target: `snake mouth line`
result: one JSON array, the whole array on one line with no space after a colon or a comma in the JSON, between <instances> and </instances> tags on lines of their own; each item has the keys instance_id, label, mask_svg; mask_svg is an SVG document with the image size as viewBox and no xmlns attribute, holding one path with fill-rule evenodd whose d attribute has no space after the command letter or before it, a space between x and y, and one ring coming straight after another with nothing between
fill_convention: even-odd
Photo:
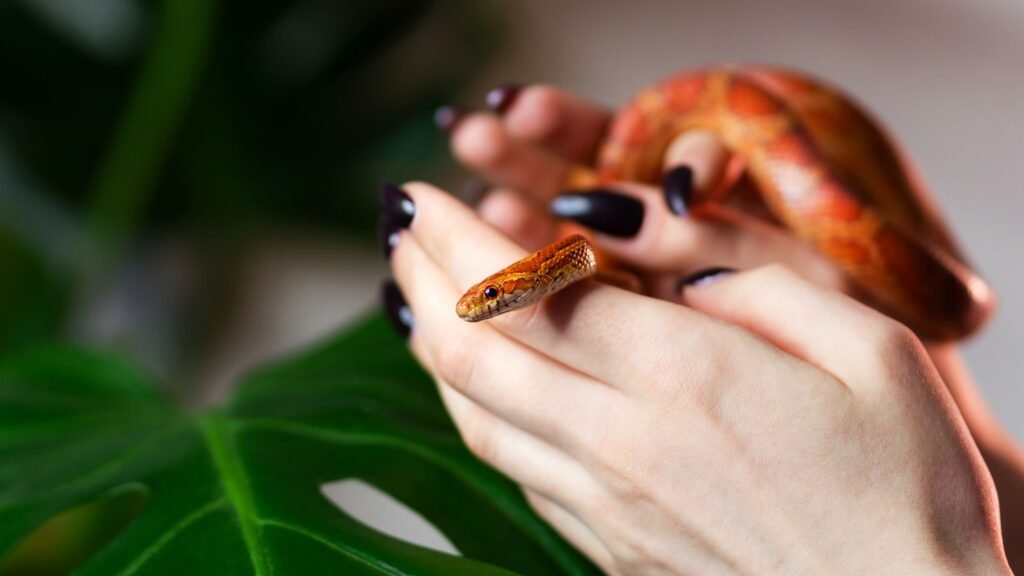
<instances>
[{"instance_id":1,"label":"snake mouth line","mask_svg":"<svg viewBox=\"0 0 1024 576\"><path fill-rule=\"evenodd\" d=\"M530 288L525 290L524 290L513 298L513 299L505 304L505 309L513 309L523 301L527 297L535 292L536 288Z\"/></svg>"},{"instance_id":2,"label":"snake mouth line","mask_svg":"<svg viewBox=\"0 0 1024 576\"><path fill-rule=\"evenodd\" d=\"M529 288L517 294L512 298L504 302L498 301L494 307L484 306L478 314L473 314L462 318L470 322L476 322L486 320L506 312L515 310L524 306L522 304L526 298L535 292L535 288Z\"/></svg>"},{"instance_id":3,"label":"snake mouth line","mask_svg":"<svg viewBox=\"0 0 1024 576\"><path fill-rule=\"evenodd\" d=\"M524 299L536 290L533 288L529 288L517 294L511 299L504 302L500 302L493 308L488 308L484 314L480 318L481 320L490 318L505 312L513 311L521 307Z\"/></svg>"}]
</instances>

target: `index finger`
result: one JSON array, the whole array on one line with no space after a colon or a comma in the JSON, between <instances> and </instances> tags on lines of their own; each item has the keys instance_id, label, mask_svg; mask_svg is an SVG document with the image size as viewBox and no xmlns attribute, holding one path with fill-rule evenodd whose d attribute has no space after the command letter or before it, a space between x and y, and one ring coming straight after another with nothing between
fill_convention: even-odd
<instances>
[{"instance_id":1,"label":"index finger","mask_svg":"<svg viewBox=\"0 0 1024 576\"><path fill-rule=\"evenodd\" d=\"M577 370L613 385L660 376L667 362L677 363L681 349L697 361L707 344L701 337L702 329L712 324L711 318L686 308L587 280L568 288L533 307L502 315L487 321L501 332ZM473 211L453 197L429 185L414 182L403 187L416 205L416 215L409 228L418 243L435 263L462 290L499 269L526 256L526 251L482 221ZM636 344L649 341L672 342L672 347L640 348ZM670 349L672 360L655 356ZM455 315L455 301L450 305Z\"/></svg>"}]
</instances>

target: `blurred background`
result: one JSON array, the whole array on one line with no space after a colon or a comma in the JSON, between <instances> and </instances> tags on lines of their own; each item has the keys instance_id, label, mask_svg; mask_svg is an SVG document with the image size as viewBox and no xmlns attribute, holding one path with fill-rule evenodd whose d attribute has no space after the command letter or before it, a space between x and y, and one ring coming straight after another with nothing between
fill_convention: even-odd
<instances>
[{"instance_id":1,"label":"blurred background","mask_svg":"<svg viewBox=\"0 0 1024 576\"><path fill-rule=\"evenodd\" d=\"M680 69L722 62L761 62L801 68L847 89L887 124L921 170L963 246L1000 295L1001 307L991 324L965 346L970 366L997 415L1019 441L1024 439L1024 269L1021 258L1024 242L1024 4L1016 0L863 0L856 2L725 0L561 0L374 0L0 0L0 355L53 337L121 351L160 376L168 391L189 406L206 406L224 397L237 377L253 366L316 341L376 306L378 285L388 272L375 243L376 189L383 180L427 179L459 191L468 177L449 159L446 140L432 126L432 111L443 103L478 109L488 88L509 82L557 84L615 108L639 88ZM354 504L410 539L432 545L398 510L378 503L358 488L325 487L333 501Z\"/></svg>"},{"instance_id":2,"label":"blurred background","mask_svg":"<svg viewBox=\"0 0 1024 576\"><path fill-rule=\"evenodd\" d=\"M193 407L222 398L234 380L249 367L312 342L375 306L377 287L387 271L375 247L376 189L382 180L428 179L458 190L468 176L454 166L430 116L440 103L480 108L487 89L506 82L558 84L615 108L641 87L680 69L721 62L761 62L796 67L831 80L859 98L888 125L922 171L964 247L1001 296L1001 309L987 329L966 345L968 360L989 402L1018 440L1024 440L1024 353L1024 271L1022 267L1024 200L1024 4L1013 0L864 0L857 2L718 0L613 2L609 1L383 0L361 2L336 0L0 0L0 350L13 350L53 336L121 350L160 375L169 391Z\"/></svg>"}]
</instances>

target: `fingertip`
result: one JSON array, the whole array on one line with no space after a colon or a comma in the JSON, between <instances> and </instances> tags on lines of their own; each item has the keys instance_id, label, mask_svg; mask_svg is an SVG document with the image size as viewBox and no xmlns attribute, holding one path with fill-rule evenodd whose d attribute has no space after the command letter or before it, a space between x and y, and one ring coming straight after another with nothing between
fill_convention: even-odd
<instances>
[{"instance_id":1,"label":"fingertip","mask_svg":"<svg viewBox=\"0 0 1024 576\"><path fill-rule=\"evenodd\" d=\"M392 327L403 339L408 341L411 332L414 326L414 319L410 308L401 290L395 281L389 279L384 282L380 289L380 299L386 315Z\"/></svg>"},{"instance_id":2,"label":"fingertip","mask_svg":"<svg viewBox=\"0 0 1024 576\"><path fill-rule=\"evenodd\" d=\"M486 95L485 99L486 107L499 115L503 114L509 110L516 102L523 88L522 84L514 83L507 83L491 89Z\"/></svg>"},{"instance_id":3,"label":"fingertip","mask_svg":"<svg viewBox=\"0 0 1024 576\"><path fill-rule=\"evenodd\" d=\"M716 283L727 278L738 271L734 269L725 267L712 267L703 269L687 275L679 280L676 291L681 293L685 296L686 293L701 289Z\"/></svg>"},{"instance_id":4,"label":"fingertip","mask_svg":"<svg viewBox=\"0 0 1024 576\"><path fill-rule=\"evenodd\" d=\"M510 133L514 136L528 141L543 142L551 140L558 135L565 118L564 114L560 107L561 99L558 91L550 86L542 85L534 85L523 89L516 99L515 105L507 109L504 117L505 123Z\"/></svg>"},{"instance_id":5,"label":"fingertip","mask_svg":"<svg viewBox=\"0 0 1024 576\"><path fill-rule=\"evenodd\" d=\"M462 120L459 130L454 134L451 142L453 153L459 161L469 166L479 169L491 167L502 162L508 151L507 136L501 123L495 116L488 114L474 114Z\"/></svg>"},{"instance_id":6,"label":"fingertip","mask_svg":"<svg viewBox=\"0 0 1024 576\"><path fill-rule=\"evenodd\" d=\"M400 186L401 189L414 196L426 194L442 193L442 190L436 186L428 182L414 180L403 182Z\"/></svg>"},{"instance_id":7,"label":"fingertip","mask_svg":"<svg viewBox=\"0 0 1024 576\"><path fill-rule=\"evenodd\" d=\"M693 169L687 165L679 165L667 172L664 176L662 186L663 196L667 207L675 216L682 217L686 215L692 201L693 181Z\"/></svg>"},{"instance_id":8,"label":"fingertip","mask_svg":"<svg viewBox=\"0 0 1024 576\"><path fill-rule=\"evenodd\" d=\"M420 213L429 206L435 205L439 202L448 202L462 204L456 196L430 183L421 181L410 181L402 184L401 188L411 197L412 203L415 207L415 215L408 226L410 229L414 228L419 220ZM452 208L445 207L443 210L447 211Z\"/></svg>"},{"instance_id":9,"label":"fingertip","mask_svg":"<svg viewBox=\"0 0 1024 576\"><path fill-rule=\"evenodd\" d=\"M677 284L678 292L683 303L699 311L734 321L746 317L751 308L758 309L766 303L781 298L785 299L787 294L798 292L787 288L790 272L785 266L773 263L740 272L732 269L717 267L703 268L680 279Z\"/></svg>"},{"instance_id":10,"label":"fingertip","mask_svg":"<svg viewBox=\"0 0 1024 576\"><path fill-rule=\"evenodd\" d=\"M666 169L666 184L685 184L689 189L686 194L688 198L692 196L707 197L720 187L725 176L730 157L730 153L717 135L706 131L692 131L680 135L669 145L664 157L664 165ZM680 168L686 168L690 174L682 174L688 177L688 182L684 182L680 172L673 181L667 178ZM685 210L677 212L675 207L671 204L672 211L678 215L685 215ZM666 188L666 201L668 192Z\"/></svg>"},{"instance_id":11,"label":"fingertip","mask_svg":"<svg viewBox=\"0 0 1024 576\"><path fill-rule=\"evenodd\" d=\"M436 127L445 135L451 135L457 129L465 114L462 110L454 106L446 105L436 109L433 116L433 120Z\"/></svg>"},{"instance_id":12,"label":"fingertip","mask_svg":"<svg viewBox=\"0 0 1024 576\"><path fill-rule=\"evenodd\" d=\"M477 211L482 220L493 226L524 248L531 251L539 249L552 238L554 223L550 218L542 214L523 197L510 189L494 189L477 204Z\"/></svg>"}]
</instances>

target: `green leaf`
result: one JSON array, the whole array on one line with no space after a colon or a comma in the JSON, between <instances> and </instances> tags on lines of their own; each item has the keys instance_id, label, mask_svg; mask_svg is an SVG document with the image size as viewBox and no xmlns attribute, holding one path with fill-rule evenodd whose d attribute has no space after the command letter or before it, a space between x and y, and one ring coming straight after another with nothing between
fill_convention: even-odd
<instances>
[{"instance_id":1,"label":"green leaf","mask_svg":"<svg viewBox=\"0 0 1024 576\"><path fill-rule=\"evenodd\" d=\"M379 315L321 347L248 377L227 407L197 415L184 414L159 395L146 375L117 359L65 348L38 349L0 361L0 554L6 554L44 521L67 509L128 492L142 493L146 501L137 516L106 546L77 568L80 575L175 574L588 574L596 571L529 510L517 487L472 457L460 442L430 383ZM367 526L333 506L321 492L322 484L351 477L375 486L431 520L466 557L457 557L404 542Z\"/></svg>"}]
</instances>

